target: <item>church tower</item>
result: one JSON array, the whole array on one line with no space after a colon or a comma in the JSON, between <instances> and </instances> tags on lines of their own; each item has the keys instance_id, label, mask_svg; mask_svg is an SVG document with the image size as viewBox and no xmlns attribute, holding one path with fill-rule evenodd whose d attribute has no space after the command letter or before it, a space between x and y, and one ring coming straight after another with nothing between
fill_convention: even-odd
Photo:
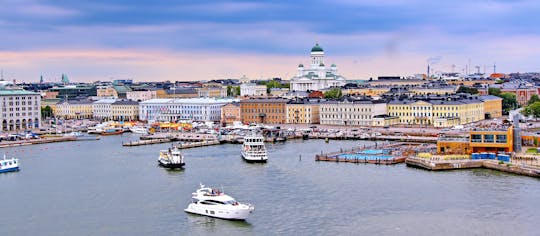
<instances>
[{"instance_id":1,"label":"church tower","mask_svg":"<svg viewBox=\"0 0 540 236\"><path fill-rule=\"evenodd\" d=\"M320 67L322 65L324 65L324 52L322 48L322 46L321 48L317 42L312 48L311 51L311 67L312 69L316 69Z\"/></svg>"}]
</instances>

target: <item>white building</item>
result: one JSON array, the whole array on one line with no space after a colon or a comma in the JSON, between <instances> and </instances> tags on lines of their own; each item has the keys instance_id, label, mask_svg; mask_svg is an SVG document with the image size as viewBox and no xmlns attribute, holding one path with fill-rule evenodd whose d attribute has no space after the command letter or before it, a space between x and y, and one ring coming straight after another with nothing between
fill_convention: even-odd
<instances>
[{"instance_id":1,"label":"white building","mask_svg":"<svg viewBox=\"0 0 540 236\"><path fill-rule=\"evenodd\" d=\"M299 64L297 71L297 75L291 79L290 84L291 91L321 90L326 88L333 87L342 86L346 84L346 79L337 73L337 66L333 63L328 69L324 62L324 52L322 48L317 43L311 50L311 63L310 68L305 68L303 64Z\"/></svg>"},{"instance_id":2,"label":"white building","mask_svg":"<svg viewBox=\"0 0 540 236\"><path fill-rule=\"evenodd\" d=\"M117 101L115 100L117 99L102 99L97 101L92 104L93 117L96 119L112 119L113 115L112 108L112 104Z\"/></svg>"},{"instance_id":3,"label":"white building","mask_svg":"<svg viewBox=\"0 0 540 236\"><path fill-rule=\"evenodd\" d=\"M152 99L157 98L157 92L155 91L130 91L126 92L126 98L130 100L137 101L144 101Z\"/></svg>"},{"instance_id":4,"label":"white building","mask_svg":"<svg viewBox=\"0 0 540 236\"><path fill-rule=\"evenodd\" d=\"M254 83L244 83L240 85L240 95L243 96L265 96L267 93L267 87L264 85L258 85Z\"/></svg>"},{"instance_id":5,"label":"white building","mask_svg":"<svg viewBox=\"0 0 540 236\"><path fill-rule=\"evenodd\" d=\"M340 100L328 101L321 103L319 111L320 117L320 124L331 125L343 125L366 126L371 126L373 122L373 117L379 115L383 115L387 113L386 103L383 101L367 99L357 99L349 97L345 97Z\"/></svg>"},{"instance_id":6,"label":"white building","mask_svg":"<svg viewBox=\"0 0 540 236\"><path fill-rule=\"evenodd\" d=\"M239 101L236 99L227 99L205 98L189 98L185 99L152 99L139 103L139 119L145 121L173 121L182 120L205 121L219 121L221 118L221 107L234 101Z\"/></svg>"},{"instance_id":7,"label":"white building","mask_svg":"<svg viewBox=\"0 0 540 236\"><path fill-rule=\"evenodd\" d=\"M41 99L40 94L20 89L0 89L0 122L3 131L26 130L26 129L39 128L41 125Z\"/></svg>"}]
</instances>

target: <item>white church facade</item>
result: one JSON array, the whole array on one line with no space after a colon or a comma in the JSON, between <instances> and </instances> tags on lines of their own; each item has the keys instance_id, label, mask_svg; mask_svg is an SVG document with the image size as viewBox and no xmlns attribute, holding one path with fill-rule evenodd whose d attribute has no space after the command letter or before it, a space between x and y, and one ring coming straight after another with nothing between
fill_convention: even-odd
<instances>
[{"instance_id":1,"label":"white church facade","mask_svg":"<svg viewBox=\"0 0 540 236\"><path fill-rule=\"evenodd\" d=\"M325 66L324 59L324 52L317 42L316 44L311 50L311 63L310 68L305 68L303 64L299 64L297 71L297 75L291 79L290 83L290 87L292 91L298 91L319 90L328 88L333 87L342 86L346 84L346 79L337 73L337 66L333 63L329 68Z\"/></svg>"}]
</instances>

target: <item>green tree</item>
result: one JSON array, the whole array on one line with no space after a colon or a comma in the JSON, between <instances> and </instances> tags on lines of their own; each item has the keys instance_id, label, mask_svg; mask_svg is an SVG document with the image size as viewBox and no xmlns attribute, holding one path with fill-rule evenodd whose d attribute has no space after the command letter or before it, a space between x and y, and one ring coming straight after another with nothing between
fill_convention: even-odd
<instances>
[{"instance_id":1,"label":"green tree","mask_svg":"<svg viewBox=\"0 0 540 236\"><path fill-rule=\"evenodd\" d=\"M462 93L477 94L479 93L477 89L472 87L462 86L460 86L457 91L457 93Z\"/></svg>"},{"instance_id":2,"label":"green tree","mask_svg":"<svg viewBox=\"0 0 540 236\"><path fill-rule=\"evenodd\" d=\"M538 102L540 101L540 97L538 95L534 94L530 99L527 104L530 105L536 103L534 102Z\"/></svg>"},{"instance_id":3,"label":"green tree","mask_svg":"<svg viewBox=\"0 0 540 236\"><path fill-rule=\"evenodd\" d=\"M48 106L42 107L41 108L41 113L42 119L52 117L53 115L52 109L51 107L47 105Z\"/></svg>"},{"instance_id":4,"label":"green tree","mask_svg":"<svg viewBox=\"0 0 540 236\"><path fill-rule=\"evenodd\" d=\"M234 86L234 92L235 96L239 96L241 93L240 94L241 89L240 91L240 86Z\"/></svg>"},{"instance_id":5,"label":"green tree","mask_svg":"<svg viewBox=\"0 0 540 236\"><path fill-rule=\"evenodd\" d=\"M488 94L490 95L499 96L500 98L501 90L498 88L489 88L488 90Z\"/></svg>"},{"instance_id":6,"label":"green tree","mask_svg":"<svg viewBox=\"0 0 540 236\"><path fill-rule=\"evenodd\" d=\"M324 98L340 98L342 97L342 93L341 89L337 88L333 89L332 89L328 91L324 92Z\"/></svg>"},{"instance_id":7,"label":"green tree","mask_svg":"<svg viewBox=\"0 0 540 236\"><path fill-rule=\"evenodd\" d=\"M503 114L507 115L509 112L509 111L514 109L518 107L517 98L516 100L516 95L511 93L502 93L498 96L501 97L503 99L502 102L502 103Z\"/></svg>"}]
</instances>

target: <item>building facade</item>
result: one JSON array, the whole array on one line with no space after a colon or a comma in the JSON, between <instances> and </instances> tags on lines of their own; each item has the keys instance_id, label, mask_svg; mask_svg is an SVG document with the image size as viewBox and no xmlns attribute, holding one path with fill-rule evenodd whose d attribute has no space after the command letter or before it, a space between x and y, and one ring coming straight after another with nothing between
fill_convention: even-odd
<instances>
[{"instance_id":1,"label":"building facade","mask_svg":"<svg viewBox=\"0 0 540 236\"><path fill-rule=\"evenodd\" d=\"M137 101L144 101L157 98L157 92L152 90L147 90L149 91L128 91L126 94L126 98L130 100Z\"/></svg>"},{"instance_id":2,"label":"building facade","mask_svg":"<svg viewBox=\"0 0 540 236\"><path fill-rule=\"evenodd\" d=\"M64 119L89 119L93 117L93 102L88 100L67 100L59 102L56 106L54 113L56 117L60 117Z\"/></svg>"},{"instance_id":3,"label":"building facade","mask_svg":"<svg viewBox=\"0 0 540 236\"><path fill-rule=\"evenodd\" d=\"M111 104L111 108L112 110L111 115L112 115L111 119L117 121L136 121L138 120L139 112L139 104L137 101L125 100L119 100Z\"/></svg>"},{"instance_id":4,"label":"building facade","mask_svg":"<svg viewBox=\"0 0 540 236\"><path fill-rule=\"evenodd\" d=\"M192 98L188 99L153 99L145 101L139 103L139 119L145 121L175 121L182 120L205 121L210 121L219 122L221 118L221 107L229 103L231 103L238 100L230 99L202 98Z\"/></svg>"},{"instance_id":5,"label":"building facade","mask_svg":"<svg viewBox=\"0 0 540 236\"><path fill-rule=\"evenodd\" d=\"M240 104L236 102L232 103L230 103L221 107L221 121L222 125L226 126L227 125L231 125L235 122L241 122L241 115Z\"/></svg>"},{"instance_id":6,"label":"building facade","mask_svg":"<svg viewBox=\"0 0 540 236\"><path fill-rule=\"evenodd\" d=\"M116 90L111 86L100 86L98 87L97 88L97 95L98 97L113 98L118 98L118 94Z\"/></svg>"},{"instance_id":7,"label":"building facade","mask_svg":"<svg viewBox=\"0 0 540 236\"><path fill-rule=\"evenodd\" d=\"M2 130L5 131L26 130L41 127L41 98L40 94L20 89L0 89L0 109L1 113L0 118L2 126Z\"/></svg>"},{"instance_id":8,"label":"building facade","mask_svg":"<svg viewBox=\"0 0 540 236\"><path fill-rule=\"evenodd\" d=\"M209 98L222 98L227 97L227 88L222 86L205 86L207 87L197 88L198 96L198 97Z\"/></svg>"},{"instance_id":9,"label":"building facade","mask_svg":"<svg viewBox=\"0 0 540 236\"><path fill-rule=\"evenodd\" d=\"M320 116L319 111L320 105L322 101L319 99L295 99L287 102L286 107L286 123L293 124L320 124Z\"/></svg>"},{"instance_id":10,"label":"building facade","mask_svg":"<svg viewBox=\"0 0 540 236\"><path fill-rule=\"evenodd\" d=\"M282 124L286 123L286 107L287 99L279 98L251 98L249 99L245 99L240 101L240 103L242 122L248 124L254 123L273 124Z\"/></svg>"},{"instance_id":11,"label":"building facade","mask_svg":"<svg viewBox=\"0 0 540 236\"><path fill-rule=\"evenodd\" d=\"M309 91L326 89L332 87L337 87L342 86L346 84L346 79L337 73L337 67L334 63L329 67L326 66L324 62L324 50L317 44L311 49L310 58L310 68L305 68L303 64L299 64L296 76L291 79L290 84L290 89L293 91Z\"/></svg>"},{"instance_id":12,"label":"building facade","mask_svg":"<svg viewBox=\"0 0 540 236\"><path fill-rule=\"evenodd\" d=\"M267 92L267 87L264 85L258 85L254 83L244 83L240 85L240 95L243 96L266 96Z\"/></svg>"},{"instance_id":13,"label":"building facade","mask_svg":"<svg viewBox=\"0 0 540 236\"><path fill-rule=\"evenodd\" d=\"M95 101L92 105L93 116L95 119L108 120L112 120L112 104L117 101L115 100L117 99L100 99L102 100Z\"/></svg>"},{"instance_id":14,"label":"building facade","mask_svg":"<svg viewBox=\"0 0 540 236\"><path fill-rule=\"evenodd\" d=\"M360 98L345 97L339 100L327 101L320 105L320 124L331 125L335 125L368 126L372 126L374 117L378 115L383 115L387 113L385 101L379 100L373 100L366 97Z\"/></svg>"}]
</instances>

